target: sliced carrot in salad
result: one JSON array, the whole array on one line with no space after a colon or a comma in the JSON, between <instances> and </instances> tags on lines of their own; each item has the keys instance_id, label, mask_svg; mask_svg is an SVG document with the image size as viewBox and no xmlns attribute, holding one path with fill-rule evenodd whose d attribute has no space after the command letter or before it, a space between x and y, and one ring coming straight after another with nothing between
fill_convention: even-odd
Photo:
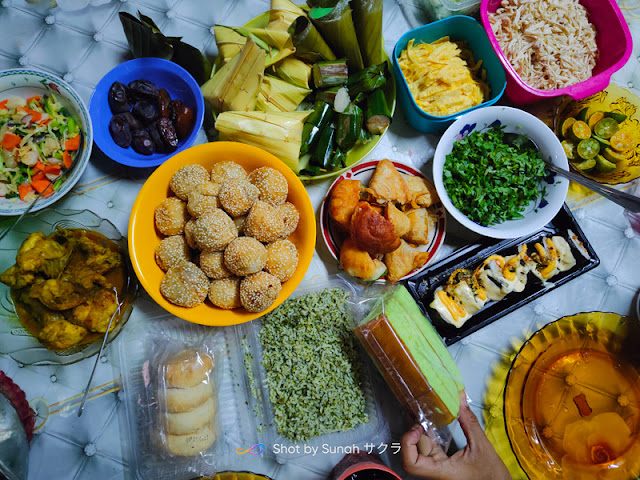
<instances>
[{"instance_id":1,"label":"sliced carrot in salad","mask_svg":"<svg viewBox=\"0 0 640 480\"><path fill-rule=\"evenodd\" d=\"M8 99L1 101L0 102L0 109L6 109L8 104Z\"/></svg>"},{"instance_id":2,"label":"sliced carrot in salad","mask_svg":"<svg viewBox=\"0 0 640 480\"><path fill-rule=\"evenodd\" d=\"M40 160L39 159L34 167L33 167L35 171L44 171L46 167L45 167L44 163Z\"/></svg>"},{"instance_id":3,"label":"sliced carrot in salad","mask_svg":"<svg viewBox=\"0 0 640 480\"><path fill-rule=\"evenodd\" d=\"M65 143L65 149L69 151L75 151L79 149L80 143L80 135L76 135L76 136L69 138Z\"/></svg>"},{"instance_id":4,"label":"sliced carrot in salad","mask_svg":"<svg viewBox=\"0 0 640 480\"><path fill-rule=\"evenodd\" d=\"M43 171L46 174L59 175L61 172L61 167L58 165L46 165Z\"/></svg>"},{"instance_id":5,"label":"sliced carrot in salad","mask_svg":"<svg viewBox=\"0 0 640 480\"><path fill-rule=\"evenodd\" d=\"M31 103L31 101L34 101L39 102L41 98L42 97L35 95L37 96L34 96L27 98L26 103L27 101L27 104Z\"/></svg>"},{"instance_id":6,"label":"sliced carrot in salad","mask_svg":"<svg viewBox=\"0 0 640 480\"><path fill-rule=\"evenodd\" d=\"M50 123L52 119L50 118L46 118L41 120L38 122L40 125L45 125L45 126L49 123Z\"/></svg>"},{"instance_id":7,"label":"sliced carrot in salad","mask_svg":"<svg viewBox=\"0 0 640 480\"><path fill-rule=\"evenodd\" d=\"M70 168L73 162L73 160L68 150L65 150L63 153L63 162L66 169Z\"/></svg>"},{"instance_id":8,"label":"sliced carrot in salad","mask_svg":"<svg viewBox=\"0 0 640 480\"><path fill-rule=\"evenodd\" d=\"M34 191L33 187L27 183L23 183L18 186L18 191L20 199L24 201L26 196L30 193Z\"/></svg>"},{"instance_id":9,"label":"sliced carrot in salad","mask_svg":"<svg viewBox=\"0 0 640 480\"><path fill-rule=\"evenodd\" d=\"M21 141L21 137L17 135L10 132L5 133L5 134L0 142L0 146L8 150L13 150L19 145Z\"/></svg>"}]
</instances>

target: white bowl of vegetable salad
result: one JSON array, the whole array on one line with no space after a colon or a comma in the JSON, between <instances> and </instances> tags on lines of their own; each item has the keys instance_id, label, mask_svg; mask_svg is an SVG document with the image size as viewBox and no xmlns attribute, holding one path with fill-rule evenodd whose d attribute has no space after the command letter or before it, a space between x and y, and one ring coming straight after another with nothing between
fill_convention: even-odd
<instances>
[{"instance_id":1,"label":"white bowl of vegetable salad","mask_svg":"<svg viewBox=\"0 0 640 480\"><path fill-rule=\"evenodd\" d=\"M87 165L93 142L91 122L87 107L75 91L65 82L50 74L33 70L13 69L0 72L0 216L20 215L39 194L43 195L31 211L40 210L49 206L64 196L78 181Z\"/></svg>"},{"instance_id":2,"label":"white bowl of vegetable salad","mask_svg":"<svg viewBox=\"0 0 640 480\"><path fill-rule=\"evenodd\" d=\"M472 231L493 238L518 238L538 231L553 219L562 207L568 191L569 181L545 169L545 159L568 171L568 161L560 142L551 129L535 116L518 109L500 106L492 106L467 113L454 122L443 134L437 146L433 163L434 183L444 206L454 219Z\"/></svg>"}]
</instances>

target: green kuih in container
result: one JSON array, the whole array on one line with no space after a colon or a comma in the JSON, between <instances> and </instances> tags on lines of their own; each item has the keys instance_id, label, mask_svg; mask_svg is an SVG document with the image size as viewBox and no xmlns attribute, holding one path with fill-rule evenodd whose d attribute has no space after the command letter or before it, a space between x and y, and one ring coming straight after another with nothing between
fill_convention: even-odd
<instances>
[{"instance_id":1,"label":"green kuih in container","mask_svg":"<svg viewBox=\"0 0 640 480\"><path fill-rule=\"evenodd\" d=\"M404 286L397 286L378 300L373 308L361 323L354 331L398 399L426 430L432 430L447 426L458 417L460 408L460 393L464 388L461 375L455 363L435 329L422 313L418 305ZM449 443L441 438L441 443Z\"/></svg>"}]
</instances>

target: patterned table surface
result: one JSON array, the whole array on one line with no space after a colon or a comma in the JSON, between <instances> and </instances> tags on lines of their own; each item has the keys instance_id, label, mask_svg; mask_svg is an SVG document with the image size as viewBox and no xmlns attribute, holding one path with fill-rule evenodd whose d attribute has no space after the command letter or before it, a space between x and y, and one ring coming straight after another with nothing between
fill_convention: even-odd
<instances>
[{"instance_id":1,"label":"patterned table surface","mask_svg":"<svg viewBox=\"0 0 640 480\"><path fill-rule=\"evenodd\" d=\"M119 11L141 12L152 17L167 36L178 36L212 56L216 55L213 24L240 25L269 8L269 0L102 0L76 12L51 7L46 0L34 5L21 0L2 0L0 10L0 69L21 67L42 69L61 76L75 88L87 103L97 82L108 71L129 57L127 46L118 16ZM0 368L22 387L38 415L38 428L30 450L29 479L108 479L135 478L130 452L120 379L121 367L117 339L102 355L84 415L77 417L77 405L95 359L90 359L65 367L27 367L0 355ZM602 260L597 268L490 325L449 348L462 372L473 409L483 421L501 416L501 393L487 390L487 385L498 366L513 359L514 349L540 327L560 317L582 311L603 310L632 316L640 282L637 260L640 256L640 237L631 228L621 208L601 199L574 207L574 214ZM148 173L123 168L94 155L82 179L58 206L74 209L89 209L113 222L121 231L126 233L131 206ZM229 453L219 459L219 469L251 470L279 479L323 479L341 455L318 455L280 464L266 456L252 457L235 455L234 435L229 434ZM420 134L411 128L398 110L391 128L369 158L389 158L412 165L428 174L438 137ZM384 31L386 50L391 53L397 39L412 26L416 26L418 0L385 0ZM612 78L618 84L640 93L640 0L618 0L637 41L630 62ZM383 440L386 444L396 443L409 423L377 377L378 401L390 430ZM169 316L143 292L125 330L149 329L152 321ZM338 272L335 263L320 239L305 281ZM330 180L306 187L317 212ZM453 224L447 233L448 248L464 243L465 229ZM465 444L459 428L453 436L458 444ZM385 453L387 460L397 465L398 457ZM196 143L207 141L202 131Z\"/></svg>"}]
</instances>

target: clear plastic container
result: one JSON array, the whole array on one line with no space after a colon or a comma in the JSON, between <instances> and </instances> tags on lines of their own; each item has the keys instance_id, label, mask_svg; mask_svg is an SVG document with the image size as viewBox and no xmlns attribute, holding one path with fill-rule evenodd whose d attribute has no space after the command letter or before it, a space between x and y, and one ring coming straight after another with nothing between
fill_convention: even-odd
<instances>
[{"instance_id":1,"label":"clear plastic container","mask_svg":"<svg viewBox=\"0 0 640 480\"><path fill-rule=\"evenodd\" d=\"M244 375L235 375L235 381L241 378L238 395L246 396L249 417L255 422L255 437L248 444L265 444L264 454L273 457L279 464L311 456L316 456L327 447L337 450L357 447L361 450L365 450L365 444L370 443L376 444L389 439L389 429L377 404L372 382L373 366L362 349L355 343L361 363L362 385L365 398L368 422L347 431L324 434L304 441L296 442L278 434L274 419L274 411L269 398L269 391L266 385L266 373L262 363L262 350L259 334L262 324L260 319L235 327L236 339L232 342L242 347L230 350L230 358L233 372L244 370ZM341 288L349 294L349 302L354 320L353 326L356 326L359 314L359 302L361 298L356 287L339 277L333 277L299 287L291 298L319 292L328 288Z\"/></svg>"}]
</instances>

